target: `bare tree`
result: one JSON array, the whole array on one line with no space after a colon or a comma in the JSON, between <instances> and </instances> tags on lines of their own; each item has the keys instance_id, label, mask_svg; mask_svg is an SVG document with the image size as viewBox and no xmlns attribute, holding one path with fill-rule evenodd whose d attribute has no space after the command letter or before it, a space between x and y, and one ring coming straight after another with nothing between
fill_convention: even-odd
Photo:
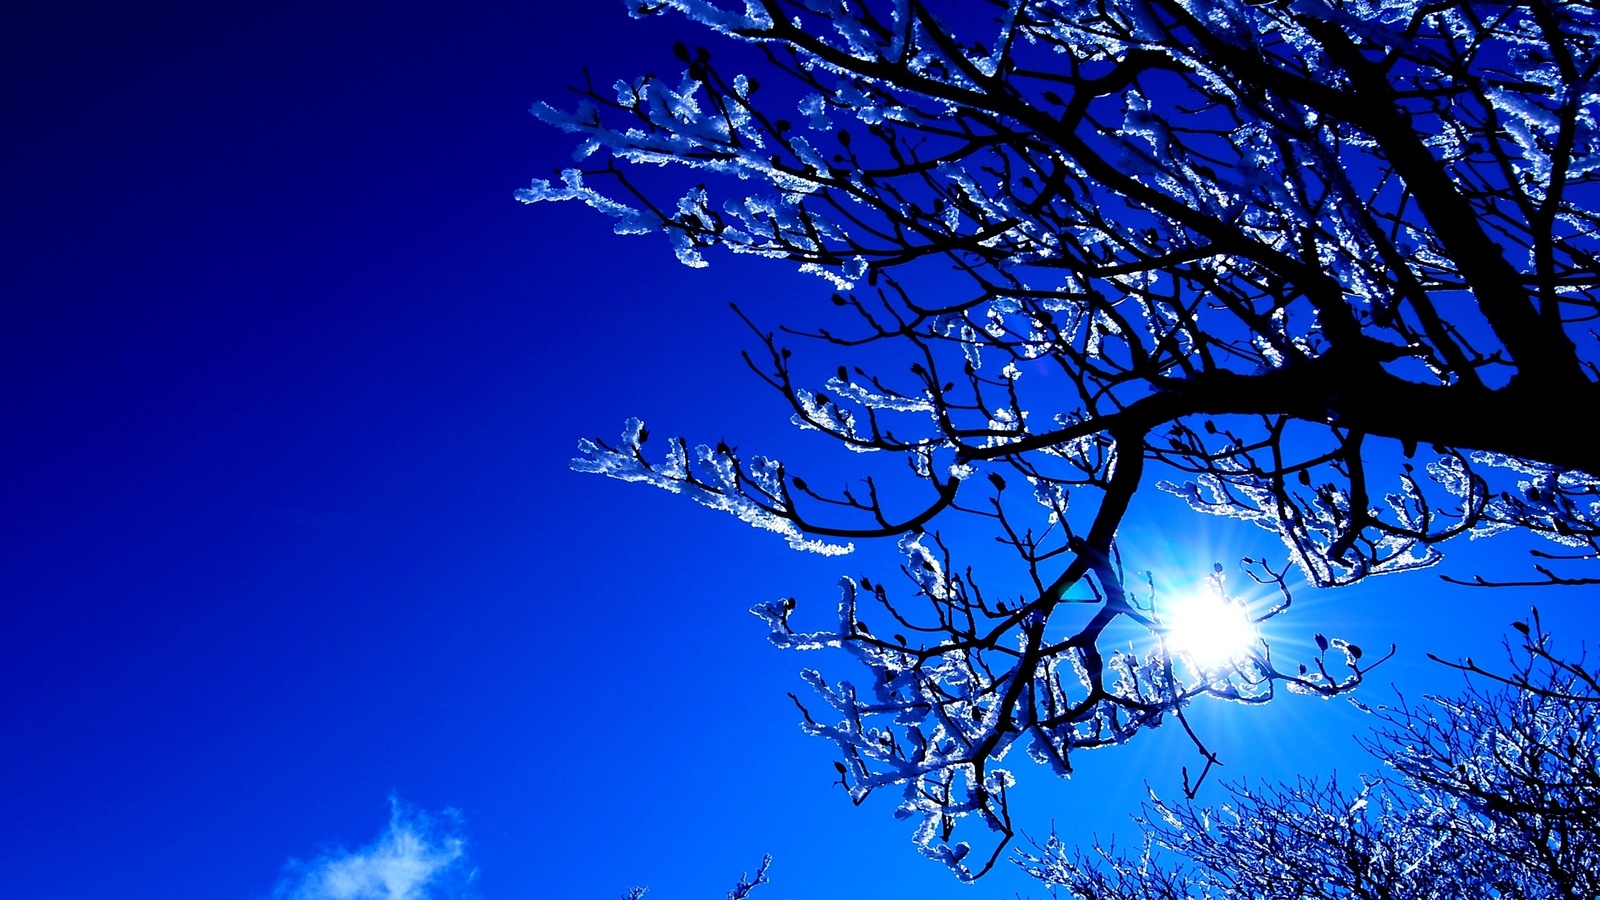
<instances>
[{"instance_id":1,"label":"bare tree","mask_svg":"<svg viewBox=\"0 0 1600 900\"><path fill-rule=\"evenodd\" d=\"M1218 661L1179 651L1170 612L1124 571L1116 532L1137 492L1154 485L1203 512L1241 518L1276 533L1305 577L1324 587L1434 564L1448 538L1513 530L1551 539L1529 582L1588 585L1600 542L1600 444L1578 438L1574 423L1598 410L1593 319L1600 314L1596 178L1600 18L1593 3L1282 0L991 0L984 14L929 0L747 0L740 11L706 0L637 0L635 15L675 10L729 40L740 74L680 43L681 74L583 86L575 110L536 105L536 115L581 137L584 165L518 193L526 201L578 199L615 218L619 233L663 232L689 266L711 247L790 260L832 282L835 322L766 331L746 309L760 348L746 359L789 405L795 421L852 449L902 457L903 484L871 478L831 491L769 459L674 439L651 455L643 423L630 422L618 444L586 441L577 468L684 493L816 552L845 552L851 539L898 539L910 588L849 578L836 628L808 633L791 628L792 599L758 607L781 646L846 648L873 673L868 688L807 673L828 713L804 706L807 729L838 744L841 780L857 802L879 787L900 789L924 851L969 878L988 870L1013 832L1004 800L1011 777L995 765L1018 740L1036 760L1067 774L1072 750L1120 743L1169 717L1189 731L1208 771L1213 759L1184 716L1199 695L1261 703L1279 688L1328 695L1353 688L1371 664L1356 646L1324 640L1311 665L1279 666L1259 639ZM958 520L986 522L1021 565L980 583L941 536ZM1213 573L1216 608L1258 623L1287 607L1289 566L1246 559L1243 571L1278 597L1247 606ZM993 851L973 855L951 830L970 814L1001 835ZM661 164L681 164L699 183L671 202ZM1151 635L1142 648L1113 652L1109 635L1126 623ZM825 351L817 369L803 368L796 340Z\"/></svg>"},{"instance_id":2,"label":"bare tree","mask_svg":"<svg viewBox=\"0 0 1600 900\"><path fill-rule=\"evenodd\" d=\"M1468 663L1463 667L1480 675L1461 695L1377 709L1382 724L1364 746L1388 771L1344 789L1334 780L1257 788L1231 783L1226 805L1210 808L1153 801L1140 824L1146 843L1136 855L1105 847L1078 853L1052 837L1022 857L1023 866L1058 895L1080 900L1194 900L1241 897L1294 900L1361 898L1559 898L1579 900L1600 896L1600 692L1593 668L1555 656L1534 612L1531 623L1517 623L1525 639L1513 654L1510 674L1493 674Z\"/></svg>"}]
</instances>

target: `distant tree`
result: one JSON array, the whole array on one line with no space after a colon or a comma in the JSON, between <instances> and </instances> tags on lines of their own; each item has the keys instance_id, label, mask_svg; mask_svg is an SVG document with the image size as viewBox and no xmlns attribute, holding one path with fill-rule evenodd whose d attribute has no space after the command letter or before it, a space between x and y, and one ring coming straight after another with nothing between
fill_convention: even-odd
<instances>
[{"instance_id":1,"label":"distant tree","mask_svg":"<svg viewBox=\"0 0 1600 900\"><path fill-rule=\"evenodd\" d=\"M737 12L709 0L635 0L635 16L673 10L737 42L729 54L763 79L713 66L709 51L677 45L682 74L584 86L575 110L536 105L538 117L580 136L580 166L518 193L525 202L577 199L616 219L618 233L662 232L691 267L712 247L793 261L832 282L836 324L769 332L751 322L761 348L748 362L784 398L800 427L906 463L902 484L878 476L832 491L768 458L673 439L651 454L642 422L630 421L617 445L587 440L575 467L686 494L815 552L845 553L851 539L898 539L910 588L847 578L837 627L811 632L791 628L792 599L758 607L780 646L847 648L874 676L868 689L806 673L829 712L804 711L806 729L837 744L841 781L857 803L879 787L901 790L922 850L968 879L989 870L1012 833L1000 760L1019 740L1035 760L1068 774L1072 750L1118 744L1171 717L1180 721L1209 769L1213 760L1184 715L1199 695L1262 703L1278 689L1329 695L1353 688L1373 663L1355 646L1322 638L1311 665L1279 666L1261 640L1214 660L1179 647L1171 609L1121 565L1146 555L1114 539L1135 494L1153 485L1203 512L1245 519L1278 534L1304 577L1323 587L1431 565L1448 538L1516 531L1556 542L1535 561L1535 583L1594 584L1600 536L1600 442L1579 438L1576 424L1600 411L1593 319L1600 317L1596 108L1600 23L1594 3L1272 0L994 0L979 8L955 1L747 0ZM1290 566L1245 559L1241 569L1278 599L1247 605L1211 573L1215 615L1261 622L1287 607ZM987 523L1021 566L984 582L945 539L961 521ZM1000 835L992 851L971 854L952 828L971 814ZM831 356L809 371L783 340L805 338ZM711 180L675 195L669 163ZM1128 624L1151 636L1125 651Z\"/></svg>"},{"instance_id":2,"label":"distant tree","mask_svg":"<svg viewBox=\"0 0 1600 900\"><path fill-rule=\"evenodd\" d=\"M1254 900L1532 898L1592 900L1600 891L1600 671L1553 655L1535 612L1532 622L1516 624L1525 637L1509 675L1494 675L1469 663L1464 667L1480 676L1462 695L1378 709L1382 725L1364 745L1388 771L1343 788L1333 780L1262 788L1230 783L1226 805L1210 808L1152 802L1140 824L1146 842L1139 853L1131 855L1106 846L1077 852L1053 837L1022 857L1023 867L1060 896L1080 900L1191 900L1247 898Z\"/></svg>"}]
</instances>

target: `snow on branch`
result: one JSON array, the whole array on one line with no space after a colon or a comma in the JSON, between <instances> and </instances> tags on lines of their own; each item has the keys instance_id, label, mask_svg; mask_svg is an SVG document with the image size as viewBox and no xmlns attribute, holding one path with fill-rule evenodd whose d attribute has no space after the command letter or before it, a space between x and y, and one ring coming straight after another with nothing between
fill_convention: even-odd
<instances>
[{"instance_id":1,"label":"snow on branch","mask_svg":"<svg viewBox=\"0 0 1600 900\"><path fill-rule=\"evenodd\" d=\"M1244 562L1248 591L1210 590L1220 614L1244 607L1258 625L1287 608L1290 569L1322 588L1437 565L1452 542L1514 532L1545 538L1528 584L1593 585L1600 549L1600 446L1576 435L1600 410L1600 14L1589 4L1160 0L1006 0L979 17L914 0L634 0L633 14L675 14L702 25L720 49L676 45L676 72L578 86L574 109L537 104L533 114L577 139L573 164L517 194L525 203L577 200L614 219L619 233L662 233L685 265L714 264L717 249L779 259L826 280L815 320L803 321L790 298L739 311L756 336L746 360L799 428L833 439L867 475L828 493L769 458L674 439L650 458L642 423L630 422L618 446L586 440L574 468L681 493L814 553L845 553L853 541L896 540L905 559L903 588L865 577L848 580L837 624L792 630L792 599L757 608L782 647L844 650L868 675L854 682L812 673L804 727L837 747L840 782L856 801L879 789L898 790L922 851L969 878L988 870L1001 850L954 837L957 821L975 821L1005 844L1014 831L1004 804L1014 776L998 765L1015 745L1063 776L1073 754L1176 720L1195 741L1199 780L1216 762L1187 718L1198 698L1260 703L1281 688L1327 696L1352 689L1372 665L1357 646L1318 636L1319 657L1280 667L1264 642L1212 669L1174 651L1169 573L1129 584L1150 551L1118 537L1139 492L1168 490L1200 513L1250 522L1278 536L1289 563ZM1131 651L1111 641L1129 628L1149 639ZM772 310L788 318L776 331L752 323Z\"/></svg>"}]
</instances>

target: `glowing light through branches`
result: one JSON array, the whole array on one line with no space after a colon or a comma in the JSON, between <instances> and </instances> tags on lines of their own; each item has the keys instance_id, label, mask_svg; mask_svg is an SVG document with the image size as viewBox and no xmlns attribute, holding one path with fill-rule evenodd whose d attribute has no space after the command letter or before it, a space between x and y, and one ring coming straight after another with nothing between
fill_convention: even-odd
<instances>
[{"instance_id":1,"label":"glowing light through branches","mask_svg":"<svg viewBox=\"0 0 1600 900\"><path fill-rule=\"evenodd\" d=\"M1228 664L1248 654L1260 642L1260 634L1244 603L1225 595L1214 581L1208 588L1179 596L1163 613L1166 646L1174 656L1180 656L1199 668L1212 669Z\"/></svg>"}]
</instances>

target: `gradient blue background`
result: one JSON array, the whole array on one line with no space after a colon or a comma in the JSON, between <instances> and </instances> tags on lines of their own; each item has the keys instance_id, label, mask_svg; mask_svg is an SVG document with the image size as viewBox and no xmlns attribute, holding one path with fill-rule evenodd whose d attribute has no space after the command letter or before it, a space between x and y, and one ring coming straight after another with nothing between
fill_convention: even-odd
<instances>
[{"instance_id":1,"label":"gradient blue background","mask_svg":"<svg viewBox=\"0 0 1600 900\"><path fill-rule=\"evenodd\" d=\"M716 897L767 851L777 856L768 898L1008 896L1028 884L1007 872L967 889L915 853L886 801L856 811L831 784L830 748L800 735L787 698L802 663L849 676L845 660L802 659L767 646L749 605L784 594L826 614L837 576L863 563L800 557L776 540L672 497L567 471L578 437L615 434L626 415L644 415L656 430L804 457L817 451L737 358L750 341L725 304L737 299L768 320L805 320L827 291L781 264L716 257L708 271L679 267L662 240L613 237L607 220L575 205L521 206L510 193L567 161L572 142L525 113L591 67L599 80L674 68L671 41L696 32L679 21L634 22L611 0L561 4L291 3L21 3L0 14L0 205L0 897L257 898L270 892L286 859L369 842L386 822L389 792L424 810L459 809L482 898L608 897L645 882L659 899ZM1468 592L1421 573L1334 594L1302 591L1281 630L1283 654L1304 653L1315 630L1402 649L1384 673L1412 693L1457 683L1421 654L1491 656L1501 628L1536 599L1572 643L1592 632L1582 593ZM1079 757L1081 778L1056 784L1020 761L1019 823L1080 841L1124 826L1145 785L1175 794L1182 739L1161 733L1128 748ZM1348 706L1294 698L1264 710L1208 710L1201 720L1239 778L1363 767L1348 735L1362 724ZM1163 498L1147 500L1127 533L1208 563L1273 545L1229 522L1197 521ZM1474 547L1450 569L1461 574L1486 558Z\"/></svg>"}]
</instances>

